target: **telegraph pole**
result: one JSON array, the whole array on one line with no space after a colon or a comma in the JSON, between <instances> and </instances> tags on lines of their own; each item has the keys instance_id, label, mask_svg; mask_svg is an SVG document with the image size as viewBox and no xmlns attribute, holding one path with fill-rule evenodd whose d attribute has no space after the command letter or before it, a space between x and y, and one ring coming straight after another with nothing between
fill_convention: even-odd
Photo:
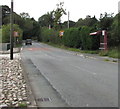
<instances>
[{"instance_id":1,"label":"telegraph pole","mask_svg":"<svg viewBox=\"0 0 120 109\"><path fill-rule=\"evenodd\" d=\"M69 10L68 12L68 30L69 28Z\"/></svg>"},{"instance_id":2,"label":"telegraph pole","mask_svg":"<svg viewBox=\"0 0 120 109\"><path fill-rule=\"evenodd\" d=\"M10 27L11 25L10 32L10 59L13 60L13 0L11 0L11 9L10 20L10 25L11 23Z\"/></svg>"}]
</instances>

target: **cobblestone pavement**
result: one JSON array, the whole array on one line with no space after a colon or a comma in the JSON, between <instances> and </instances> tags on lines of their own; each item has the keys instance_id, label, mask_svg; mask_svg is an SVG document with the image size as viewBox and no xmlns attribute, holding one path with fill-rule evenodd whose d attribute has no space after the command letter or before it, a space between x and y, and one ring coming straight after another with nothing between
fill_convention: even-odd
<instances>
[{"instance_id":1,"label":"cobblestone pavement","mask_svg":"<svg viewBox=\"0 0 120 109\"><path fill-rule=\"evenodd\" d=\"M12 60L9 59L9 55L8 54L6 55L0 55L0 67L1 65L0 70L0 107L12 107L25 106L30 104L29 100L28 102L27 92L26 87L27 89L26 83L23 76L23 72L20 61L21 60L20 55L21 54L17 53L14 55L14 59Z\"/></svg>"}]
</instances>

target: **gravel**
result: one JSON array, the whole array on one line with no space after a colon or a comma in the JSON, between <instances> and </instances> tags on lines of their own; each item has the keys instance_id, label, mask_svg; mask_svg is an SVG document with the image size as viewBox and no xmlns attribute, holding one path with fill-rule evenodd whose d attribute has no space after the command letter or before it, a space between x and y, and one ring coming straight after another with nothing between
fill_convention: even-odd
<instances>
[{"instance_id":1,"label":"gravel","mask_svg":"<svg viewBox=\"0 0 120 109\"><path fill-rule=\"evenodd\" d=\"M8 56L9 55L4 55L0 56L1 57L0 60L0 66L3 66L1 67L0 68L0 107L19 107L17 106L25 104L27 105L31 103L28 100L27 93L27 89L25 88L27 88L25 80L23 74L23 70L21 66L21 62L19 61L21 61L20 54L16 54L13 60L10 60Z\"/></svg>"}]
</instances>

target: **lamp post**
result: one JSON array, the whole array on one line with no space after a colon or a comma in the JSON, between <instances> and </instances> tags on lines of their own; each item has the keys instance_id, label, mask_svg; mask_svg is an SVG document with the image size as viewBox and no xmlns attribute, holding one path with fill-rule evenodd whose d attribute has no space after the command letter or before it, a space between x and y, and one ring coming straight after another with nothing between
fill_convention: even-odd
<instances>
[{"instance_id":1,"label":"lamp post","mask_svg":"<svg viewBox=\"0 0 120 109\"><path fill-rule=\"evenodd\" d=\"M68 10L68 30L70 28L69 23L69 14L70 14Z\"/></svg>"},{"instance_id":2,"label":"lamp post","mask_svg":"<svg viewBox=\"0 0 120 109\"><path fill-rule=\"evenodd\" d=\"M13 0L11 0L11 9L10 13L11 11L10 18L10 59L13 60Z\"/></svg>"}]
</instances>

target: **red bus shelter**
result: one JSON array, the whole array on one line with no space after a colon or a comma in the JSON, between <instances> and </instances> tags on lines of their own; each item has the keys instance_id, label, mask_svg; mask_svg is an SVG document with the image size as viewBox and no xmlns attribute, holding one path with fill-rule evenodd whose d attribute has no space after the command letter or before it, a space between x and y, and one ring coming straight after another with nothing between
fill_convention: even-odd
<instances>
[{"instance_id":1,"label":"red bus shelter","mask_svg":"<svg viewBox=\"0 0 120 109\"><path fill-rule=\"evenodd\" d=\"M105 30L101 30L103 31L99 31L91 33L88 35L95 36L93 35L98 35L102 34L100 38L100 48L98 49L108 50L107 37L107 31Z\"/></svg>"}]
</instances>

